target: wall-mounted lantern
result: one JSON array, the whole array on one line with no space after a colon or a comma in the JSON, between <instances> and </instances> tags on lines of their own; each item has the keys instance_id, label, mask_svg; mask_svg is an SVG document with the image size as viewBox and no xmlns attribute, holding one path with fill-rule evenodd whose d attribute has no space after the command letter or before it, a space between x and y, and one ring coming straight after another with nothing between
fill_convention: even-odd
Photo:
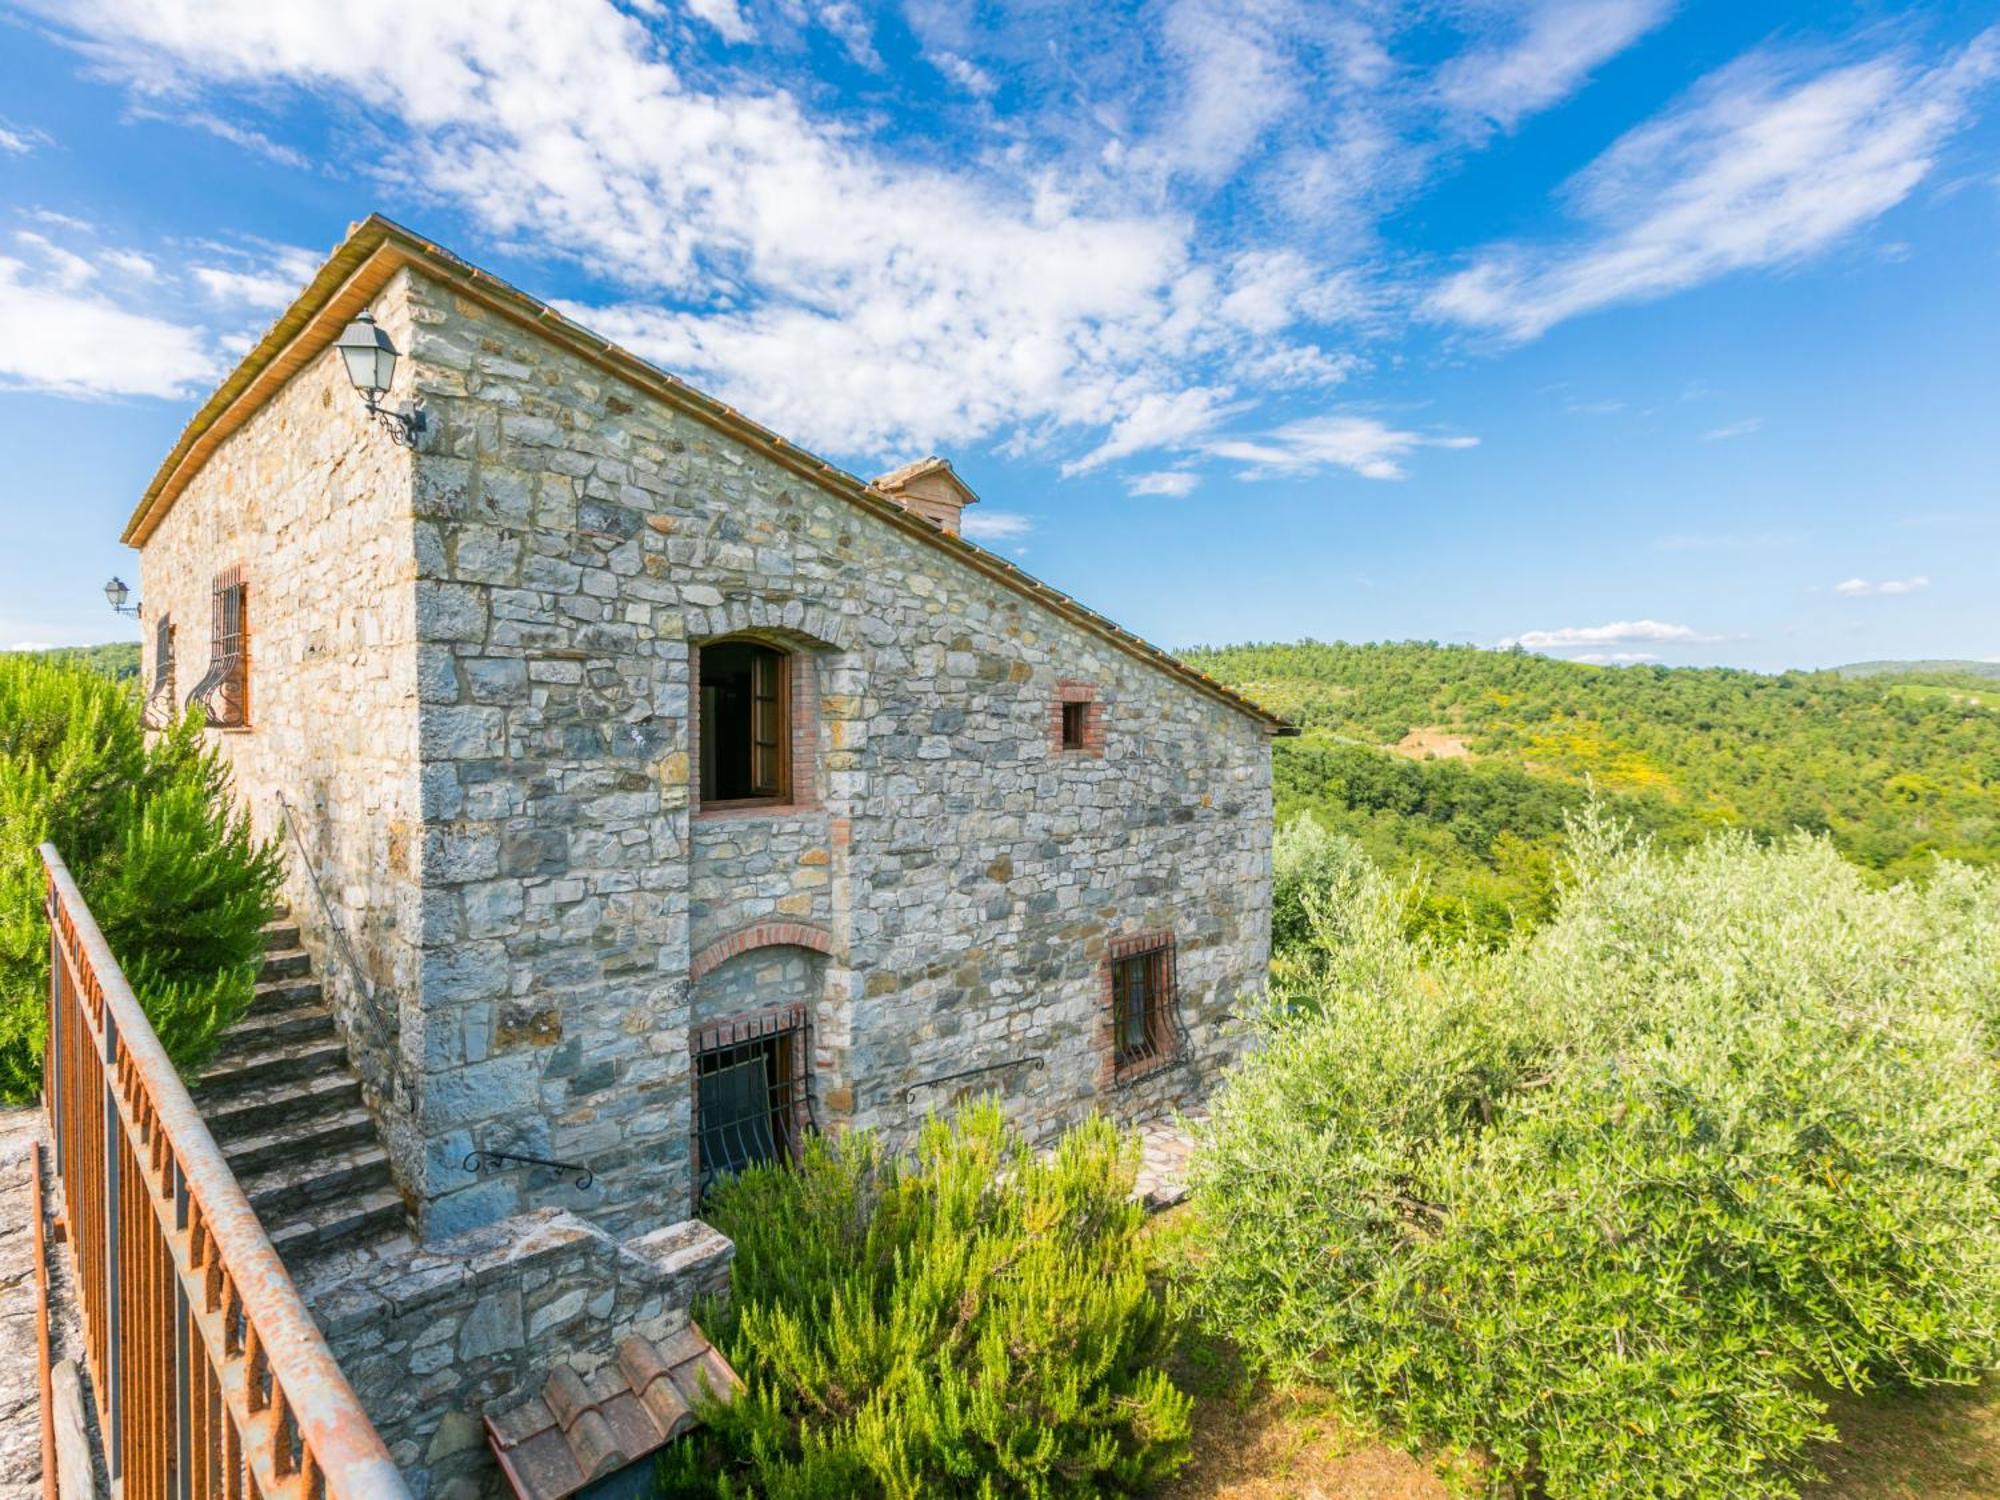
<instances>
[{"instance_id":1,"label":"wall-mounted lantern","mask_svg":"<svg viewBox=\"0 0 2000 1500\"><path fill-rule=\"evenodd\" d=\"M378 419L397 443L412 448L426 429L426 416L420 404L412 403L394 408L381 404L391 386L399 353L387 332L378 326L365 309L347 326L335 344L345 364L351 382L364 397L369 413Z\"/></svg>"},{"instance_id":2,"label":"wall-mounted lantern","mask_svg":"<svg viewBox=\"0 0 2000 1500\"><path fill-rule=\"evenodd\" d=\"M142 607L138 605L128 607L126 602L130 596L130 589L122 579L115 576L104 585L103 591L108 602L115 612L136 617L141 615Z\"/></svg>"}]
</instances>

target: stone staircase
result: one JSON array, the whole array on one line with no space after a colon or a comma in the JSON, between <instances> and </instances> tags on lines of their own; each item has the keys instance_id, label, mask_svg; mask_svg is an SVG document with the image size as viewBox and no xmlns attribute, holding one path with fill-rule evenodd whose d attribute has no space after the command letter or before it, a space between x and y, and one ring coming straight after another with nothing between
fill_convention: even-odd
<instances>
[{"instance_id":1,"label":"stone staircase","mask_svg":"<svg viewBox=\"0 0 2000 1500\"><path fill-rule=\"evenodd\" d=\"M267 951L254 1002L244 1018L228 1029L215 1059L201 1074L192 1096L276 1249L301 1287L318 1272L407 1232L404 1207L335 1022L294 922L283 917L265 928Z\"/></svg>"}]
</instances>

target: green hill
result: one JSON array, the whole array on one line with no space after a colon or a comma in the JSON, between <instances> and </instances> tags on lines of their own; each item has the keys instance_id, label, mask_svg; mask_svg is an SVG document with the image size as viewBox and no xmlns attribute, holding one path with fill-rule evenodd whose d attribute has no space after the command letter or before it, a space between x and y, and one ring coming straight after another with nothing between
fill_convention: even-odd
<instances>
[{"instance_id":1,"label":"green hill","mask_svg":"<svg viewBox=\"0 0 2000 1500\"><path fill-rule=\"evenodd\" d=\"M58 647L34 653L55 658L77 660L118 681L138 681L141 665L140 645L135 642L119 642L81 647Z\"/></svg>"},{"instance_id":2,"label":"green hill","mask_svg":"<svg viewBox=\"0 0 2000 1500\"><path fill-rule=\"evenodd\" d=\"M1853 663L1833 669L1843 676L1862 677L1889 675L1964 678L2000 678L2000 660L1938 659L1934 660L1884 660Z\"/></svg>"},{"instance_id":3,"label":"green hill","mask_svg":"<svg viewBox=\"0 0 2000 1500\"><path fill-rule=\"evenodd\" d=\"M2000 695L1939 679L1798 672L1772 675L1713 668L1593 667L1528 654L1418 643L1362 645L1310 642L1198 649L1188 659L1301 725L1303 737L1278 744L1275 777L1280 820L1310 809L1324 824L1355 837L1392 870L1422 866L1430 878L1426 920L1491 936L1545 912L1564 816L1596 793L1616 811L1669 844L1688 843L1723 825L1775 836L1797 827L1828 833L1845 855L1885 880L1924 874L1936 854L1978 863L2000 860Z\"/></svg>"}]
</instances>

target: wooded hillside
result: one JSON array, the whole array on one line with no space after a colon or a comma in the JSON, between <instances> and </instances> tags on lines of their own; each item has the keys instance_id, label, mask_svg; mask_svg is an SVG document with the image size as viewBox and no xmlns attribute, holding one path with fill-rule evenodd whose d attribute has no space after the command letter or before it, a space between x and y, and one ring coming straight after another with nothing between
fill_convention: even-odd
<instances>
[{"instance_id":1,"label":"wooded hillside","mask_svg":"<svg viewBox=\"0 0 2000 1500\"><path fill-rule=\"evenodd\" d=\"M2000 860L2000 709L1991 685L1958 676L1909 673L1849 677L1833 672L1762 674L1715 668L1594 667L1517 652L1418 643L1363 645L1305 642L1197 650L1189 660L1301 725L1303 737L1277 745L1276 784L1280 822L1308 809L1329 828L1355 836L1379 862L1399 872L1421 864L1431 878L1428 919L1493 934L1546 911L1554 853L1565 816L1596 792L1616 812L1670 845L1685 844L1718 827L1739 826L1770 836L1798 827L1829 833L1842 854L1885 880L1925 873L1936 854L1979 864Z\"/></svg>"}]
</instances>

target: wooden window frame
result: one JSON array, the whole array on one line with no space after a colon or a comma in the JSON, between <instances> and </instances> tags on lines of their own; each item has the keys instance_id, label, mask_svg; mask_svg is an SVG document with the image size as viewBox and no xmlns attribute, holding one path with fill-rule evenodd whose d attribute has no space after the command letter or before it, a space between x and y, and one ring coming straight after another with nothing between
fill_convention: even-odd
<instances>
[{"instance_id":1,"label":"wooden window frame","mask_svg":"<svg viewBox=\"0 0 2000 1500\"><path fill-rule=\"evenodd\" d=\"M1100 1026L1101 1083L1124 1085L1181 1061L1184 1045L1179 1008L1176 938L1170 930L1156 930L1115 938L1108 944L1102 970L1102 1018ZM1124 1024L1129 1003L1129 977L1136 965L1145 976L1141 1037L1130 1041Z\"/></svg>"},{"instance_id":2,"label":"wooden window frame","mask_svg":"<svg viewBox=\"0 0 2000 1500\"><path fill-rule=\"evenodd\" d=\"M816 805L812 785L813 756L817 735L817 674L813 658L802 648L758 635L737 634L702 642L692 648L690 679L690 799L696 816L733 815L807 810ZM780 721L771 747L777 759L777 793L745 797L709 800L702 797L702 653L727 645L751 645L775 654L777 677L774 694ZM753 756L756 749L753 706Z\"/></svg>"},{"instance_id":3,"label":"wooden window frame","mask_svg":"<svg viewBox=\"0 0 2000 1500\"><path fill-rule=\"evenodd\" d=\"M705 1195L702 1143L701 1079L704 1060L770 1044L780 1065L780 1076L769 1101L771 1119L784 1121L773 1135L786 1157L795 1162L802 1153L806 1134L814 1128L811 1089L811 1015L806 1004L792 1004L739 1016L699 1028L690 1034L689 1052L690 1144L691 1205L697 1212Z\"/></svg>"}]
</instances>

